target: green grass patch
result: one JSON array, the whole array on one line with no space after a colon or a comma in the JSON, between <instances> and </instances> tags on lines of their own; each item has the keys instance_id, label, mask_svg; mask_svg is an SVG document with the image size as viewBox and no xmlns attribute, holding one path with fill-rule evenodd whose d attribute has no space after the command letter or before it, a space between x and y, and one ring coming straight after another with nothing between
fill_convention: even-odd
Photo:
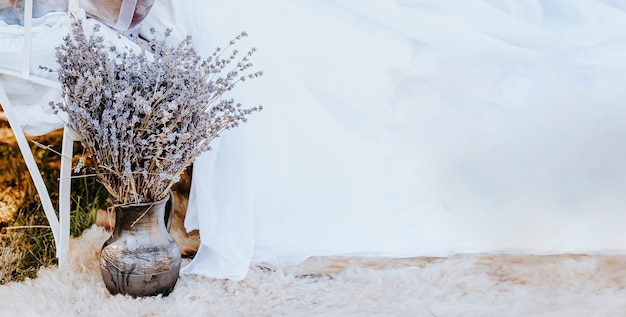
<instances>
[{"instance_id":1,"label":"green grass patch","mask_svg":"<svg viewBox=\"0 0 626 317\"><path fill-rule=\"evenodd\" d=\"M20 152L14 141L5 137L5 140L0 140L0 155L2 159L0 167L0 205L0 284L36 277L37 272L40 268L56 264L54 239L36 191ZM97 210L105 208L108 195L105 189L96 181L95 177L87 176L73 178L72 183L70 226L71 235L76 237L94 224ZM62 131L56 131L45 136L34 138L39 143L51 146L55 151L40 148L33 144L31 148L51 196L54 206L58 211L58 194L60 158L55 152L59 152L62 138ZM83 150L76 144L76 154Z\"/></svg>"}]
</instances>

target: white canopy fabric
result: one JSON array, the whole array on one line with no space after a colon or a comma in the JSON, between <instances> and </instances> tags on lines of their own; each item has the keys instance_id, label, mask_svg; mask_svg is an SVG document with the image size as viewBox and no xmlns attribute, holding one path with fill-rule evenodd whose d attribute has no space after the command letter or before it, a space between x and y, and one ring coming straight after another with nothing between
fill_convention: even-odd
<instances>
[{"instance_id":1,"label":"white canopy fabric","mask_svg":"<svg viewBox=\"0 0 626 317\"><path fill-rule=\"evenodd\" d=\"M515 251L549 253L622 250L626 249L626 48L626 5L611 0L501 1L334 1L274 0L255 2L240 0L186 1L155 4L169 7L173 23L191 34L201 53L210 54L215 46L223 46L243 29L251 35L238 48L243 52L253 45L259 49L253 60L265 77L239 85L231 96L249 106L264 105L265 109L242 126L224 134L216 148L197 160L186 224L188 229L200 228L202 247L195 260L182 272L237 279L245 277L250 261L292 261L315 255L374 255L400 257L473 252Z\"/></svg>"}]
</instances>

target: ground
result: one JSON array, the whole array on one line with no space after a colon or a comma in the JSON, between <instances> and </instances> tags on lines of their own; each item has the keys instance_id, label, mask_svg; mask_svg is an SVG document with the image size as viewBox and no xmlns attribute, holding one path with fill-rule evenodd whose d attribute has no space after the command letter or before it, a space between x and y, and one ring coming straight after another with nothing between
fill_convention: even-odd
<instances>
[{"instance_id":1,"label":"ground","mask_svg":"<svg viewBox=\"0 0 626 317\"><path fill-rule=\"evenodd\" d=\"M1 250L0 263L0 284L15 280L21 280L27 277L34 277L39 268L56 264L54 244L51 230L40 203L38 196L7 120L0 107L0 246ZM94 223L95 210L102 206L106 198L103 191L93 179L82 179L71 182L77 194L72 197L71 233L76 236ZM29 141L36 141L44 145L50 145L53 150L43 149L32 143L31 148L34 157L38 164L54 205L58 199L58 179L60 159L57 153L60 149L62 130L57 130L40 137L28 137Z\"/></svg>"}]
</instances>

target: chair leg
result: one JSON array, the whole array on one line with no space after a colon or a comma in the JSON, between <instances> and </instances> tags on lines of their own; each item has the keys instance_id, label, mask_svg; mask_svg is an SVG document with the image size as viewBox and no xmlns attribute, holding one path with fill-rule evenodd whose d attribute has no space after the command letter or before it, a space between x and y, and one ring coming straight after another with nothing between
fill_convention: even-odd
<instances>
[{"instance_id":1,"label":"chair leg","mask_svg":"<svg viewBox=\"0 0 626 317\"><path fill-rule=\"evenodd\" d=\"M11 103L6 94L1 84L0 87L0 103L2 106L5 114L14 133L18 145L40 198L41 203L51 228L57 250L60 244L59 222L53 205L51 201L50 196L31 151L30 147L12 107ZM57 258L59 255L57 252Z\"/></svg>"},{"instance_id":2,"label":"chair leg","mask_svg":"<svg viewBox=\"0 0 626 317\"><path fill-rule=\"evenodd\" d=\"M59 267L62 267L66 264L69 251L70 225L70 211L71 207L70 203L71 185L71 174L72 164L71 160L73 155L73 147L74 137L67 127L64 130L62 146L61 166L60 170L59 193L59 212L60 234L60 240L57 250L57 254L59 261Z\"/></svg>"}]
</instances>

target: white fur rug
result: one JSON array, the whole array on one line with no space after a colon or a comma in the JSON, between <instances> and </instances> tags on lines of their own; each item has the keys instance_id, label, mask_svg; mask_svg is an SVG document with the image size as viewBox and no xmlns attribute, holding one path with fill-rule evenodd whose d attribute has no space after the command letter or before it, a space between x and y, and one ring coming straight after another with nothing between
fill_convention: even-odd
<instances>
[{"instance_id":1,"label":"white fur rug","mask_svg":"<svg viewBox=\"0 0 626 317\"><path fill-rule=\"evenodd\" d=\"M97 263L97 253L107 234L98 227L94 227L72 242L70 264L62 269L54 268L42 269L37 279L0 286L0 316L271 316L626 316L626 254L564 255L545 256L504 254L493 255L457 255L446 258L384 259L378 258L312 258L297 266L271 269L253 264L246 279L239 282L195 276L181 276L173 293L167 297L135 298L109 295L101 279Z\"/></svg>"}]
</instances>

